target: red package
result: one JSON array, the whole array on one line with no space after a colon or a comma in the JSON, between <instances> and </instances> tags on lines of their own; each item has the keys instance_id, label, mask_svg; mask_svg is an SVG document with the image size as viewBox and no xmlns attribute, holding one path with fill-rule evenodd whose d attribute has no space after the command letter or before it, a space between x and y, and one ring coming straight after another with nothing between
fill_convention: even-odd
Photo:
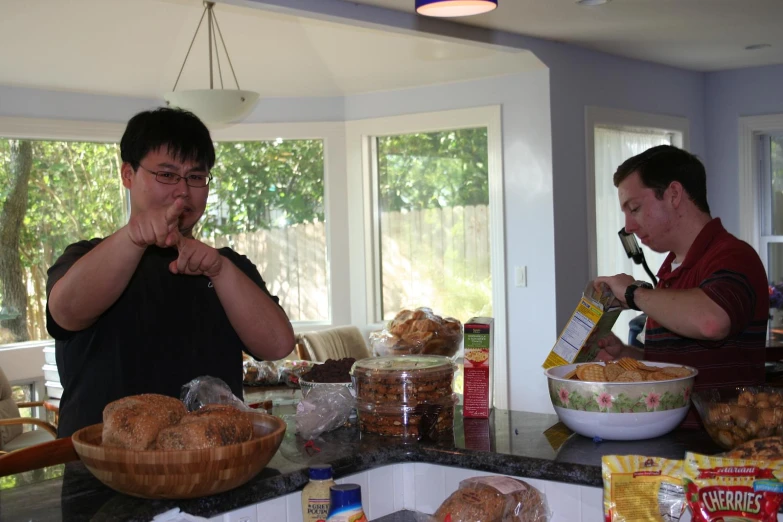
<instances>
[{"instance_id":1,"label":"red package","mask_svg":"<svg viewBox=\"0 0 783 522\"><path fill-rule=\"evenodd\" d=\"M687 502L693 514L692 522L713 522L736 521L751 522L776 522L778 510L783 500L783 484L779 481L783 474L783 461L749 460L707 456L687 453L684 465L684 480Z\"/></svg>"}]
</instances>

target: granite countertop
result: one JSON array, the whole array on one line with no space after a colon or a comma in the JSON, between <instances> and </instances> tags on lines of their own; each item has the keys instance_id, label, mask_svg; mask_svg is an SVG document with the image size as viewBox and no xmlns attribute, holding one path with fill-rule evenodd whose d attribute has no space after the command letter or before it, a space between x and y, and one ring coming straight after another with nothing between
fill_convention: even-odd
<instances>
[{"instance_id":1,"label":"granite countertop","mask_svg":"<svg viewBox=\"0 0 783 522\"><path fill-rule=\"evenodd\" d=\"M458 406L453 434L435 443L426 444L363 434L355 427L342 428L323 435L316 443L320 452L305 448L303 440L295 436L290 415L282 415L289 424L289 429L277 454L262 472L243 486L222 494L191 500L166 501L140 499L117 493L102 484L79 462L38 470L0 479L0 520L107 520L118 518L125 520L149 520L155 515L177 506L188 513L206 518L300 490L307 482L307 467L313 464L330 463L337 478L386 465L404 462L422 462L539 479L598 487L602 486L600 463L602 455L619 454L638 454L681 459L686 450L710 454L720 451L703 431L677 431L657 439L633 442L594 442L590 439L549 429L559 422L555 415L496 410L489 420L463 419Z\"/></svg>"}]
</instances>

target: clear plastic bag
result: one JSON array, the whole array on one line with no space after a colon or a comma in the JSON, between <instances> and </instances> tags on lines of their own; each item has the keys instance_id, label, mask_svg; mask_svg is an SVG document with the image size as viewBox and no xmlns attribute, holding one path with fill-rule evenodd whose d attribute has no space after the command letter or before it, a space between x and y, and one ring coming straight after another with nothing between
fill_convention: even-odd
<instances>
[{"instance_id":1,"label":"clear plastic bag","mask_svg":"<svg viewBox=\"0 0 783 522\"><path fill-rule=\"evenodd\" d=\"M297 431L303 438L309 440L317 438L321 433L327 432L343 426L348 420L355 403L355 399L348 388L340 384L330 384L326 383L313 388L308 394L298 405L295 420Z\"/></svg>"},{"instance_id":2,"label":"clear plastic bag","mask_svg":"<svg viewBox=\"0 0 783 522\"><path fill-rule=\"evenodd\" d=\"M471 478L461 481L458 489L443 502L431 519L435 522L549 522L550 515L544 495L536 489L523 481L511 477L493 476Z\"/></svg>"},{"instance_id":3,"label":"clear plastic bag","mask_svg":"<svg viewBox=\"0 0 783 522\"><path fill-rule=\"evenodd\" d=\"M415 310L402 310L389 322L384 330L370 333L370 341L376 356L397 355L415 355L419 354L438 355L452 357L458 352L463 338L463 329L460 321L453 318L443 318L433 313L432 309L422 307Z\"/></svg>"},{"instance_id":4,"label":"clear plastic bag","mask_svg":"<svg viewBox=\"0 0 783 522\"><path fill-rule=\"evenodd\" d=\"M202 376L194 379L181 387L180 398L185 405L188 411L196 411L208 404L227 404L243 411L254 411L233 394L230 388L225 382L218 378L210 376Z\"/></svg>"},{"instance_id":5,"label":"clear plastic bag","mask_svg":"<svg viewBox=\"0 0 783 522\"><path fill-rule=\"evenodd\" d=\"M280 375L278 367L274 362L268 361L259 361L248 357L243 360L243 384L251 386L274 386L280 384Z\"/></svg>"}]
</instances>

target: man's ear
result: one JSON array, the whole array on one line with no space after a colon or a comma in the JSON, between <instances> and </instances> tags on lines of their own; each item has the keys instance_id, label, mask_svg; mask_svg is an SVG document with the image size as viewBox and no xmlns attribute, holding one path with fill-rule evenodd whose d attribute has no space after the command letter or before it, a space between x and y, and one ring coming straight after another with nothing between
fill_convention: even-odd
<instances>
[{"instance_id":1,"label":"man's ear","mask_svg":"<svg viewBox=\"0 0 783 522\"><path fill-rule=\"evenodd\" d=\"M683 201L683 199L685 196L684 189L681 183L677 181L672 181L666 191L665 196L670 202L674 208L678 208Z\"/></svg>"},{"instance_id":2,"label":"man's ear","mask_svg":"<svg viewBox=\"0 0 783 522\"><path fill-rule=\"evenodd\" d=\"M124 161L121 167L121 175L122 183L125 188L130 189L135 172L130 163Z\"/></svg>"}]
</instances>

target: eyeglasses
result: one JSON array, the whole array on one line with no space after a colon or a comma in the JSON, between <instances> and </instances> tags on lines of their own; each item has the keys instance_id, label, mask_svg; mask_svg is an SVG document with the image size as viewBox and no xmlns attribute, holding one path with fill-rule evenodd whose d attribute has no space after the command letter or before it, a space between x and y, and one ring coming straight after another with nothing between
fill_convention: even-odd
<instances>
[{"instance_id":1,"label":"eyeglasses","mask_svg":"<svg viewBox=\"0 0 783 522\"><path fill-rule=\"evenodd\" d=\"M139 167L151 174L155 176L156 181L163 184L172 185L178 184L181 179L184 179L186 184L191 187L198 188L203 188L207 186L212 178L209 174L190 174L183 176L172 172L164 171L153 171L144 167L140 163Z\"/></svg>"}]
</instances>

